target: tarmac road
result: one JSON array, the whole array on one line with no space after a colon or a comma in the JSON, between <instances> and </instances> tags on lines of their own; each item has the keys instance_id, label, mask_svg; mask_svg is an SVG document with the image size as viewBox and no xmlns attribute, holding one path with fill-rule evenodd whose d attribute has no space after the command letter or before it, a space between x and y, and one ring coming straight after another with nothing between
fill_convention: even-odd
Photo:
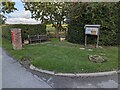
<instances>
[{"instance_id":1,"label":"tarmac road","mask_svg":"<svg viewBox=\"0 0 120 90\"><path fill-rule=\"evenodd\" d=\"M97 77L70 77L54 76L48 75L33 71L31 71L32 73L37 75L38 76L52 87L55 88L118 88L118 75L105 76Z\"/></svg>"}]
</instances>

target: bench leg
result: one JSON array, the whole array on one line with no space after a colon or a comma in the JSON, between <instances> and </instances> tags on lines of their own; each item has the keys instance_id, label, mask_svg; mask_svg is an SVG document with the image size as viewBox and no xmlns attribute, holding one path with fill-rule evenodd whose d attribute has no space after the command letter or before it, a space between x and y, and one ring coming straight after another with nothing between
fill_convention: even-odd
<instances>
[{"instance_id":1,"label":"bench leg","mask_svg":"<svg viewBox=\"0 0 120 90\"><path fill-rule=\"evenodd\" d=\"M29 42L31 45L31 40Z\"/></svg>"},{"instance_id":2,"label":"bench leg","mask_svg":"<svg viewBox=\"0 0 120 90\"><path fill-rule=\"evenodd\" d=\"M39 40L39 43L41 43L41 40Z\"/></svg>"}]
</instances>

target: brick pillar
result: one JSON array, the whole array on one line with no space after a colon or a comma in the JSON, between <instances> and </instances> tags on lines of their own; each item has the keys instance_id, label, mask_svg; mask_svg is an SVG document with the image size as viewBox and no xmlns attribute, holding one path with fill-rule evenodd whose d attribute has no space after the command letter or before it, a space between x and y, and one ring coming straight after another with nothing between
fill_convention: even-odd
<instances>
[{"instance_id":1,"label":"brick pillar","mask_svg":"<svg viewBox=\"0 0 120 90\"><path fill-rule=\"evenodd\" d=\"M17 28L13 28L12 30L11 28L11 33L12 39L13 49L22 49L22 44L21 33L21 29Z\"/></svg>"}]
</instances>

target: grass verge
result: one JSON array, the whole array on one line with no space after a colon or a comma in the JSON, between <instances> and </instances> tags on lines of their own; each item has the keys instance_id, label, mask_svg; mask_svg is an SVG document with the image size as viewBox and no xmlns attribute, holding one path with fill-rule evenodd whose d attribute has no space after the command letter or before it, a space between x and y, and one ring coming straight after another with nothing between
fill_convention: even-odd
<instances>
[{"instance_id":1,"label":"grass verge","mask_svg":"<svg viewBox=\"0 0 120 90\"><path fill-rule=\"evenodd\" d=\"M12 56L18 60L20 60L23 58L27 58L31 59L31 63L37 67L40 68L47 70L56 71L54 72L73 73L78 73L83 72L81 73L92 72L107 71L116 70L118 67L118 48L116 47L105 47L97 49L93 49L93 51L85 50L81 50L79 49L81 46L77 44L73 44L66 41L60 43L58 39L52 39L50 43L45 43L34 45L25 45L22 50L14 50L13 51L11 42L5 39L2 40L2 45L5 50ZM103 63L95 63L88 60L88 55L100 55L103 54L105 55L103 56L107 61Z\"/></svg>"}]
</instances>

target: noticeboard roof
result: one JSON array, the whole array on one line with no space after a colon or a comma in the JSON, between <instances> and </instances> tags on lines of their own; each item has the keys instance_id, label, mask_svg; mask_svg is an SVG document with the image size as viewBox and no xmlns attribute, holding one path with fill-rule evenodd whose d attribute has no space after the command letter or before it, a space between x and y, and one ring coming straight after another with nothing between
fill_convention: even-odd
<instances>
[{"instance_id":1,"label":"noticeboard roof","mask_svg":"<svg viewBox=\"0 0 120 90\"><path fill-rule=\"evenodd\" d=\"M85 27L100 27L100 25L85 25Z\"/></svg>"}]
</instances>

